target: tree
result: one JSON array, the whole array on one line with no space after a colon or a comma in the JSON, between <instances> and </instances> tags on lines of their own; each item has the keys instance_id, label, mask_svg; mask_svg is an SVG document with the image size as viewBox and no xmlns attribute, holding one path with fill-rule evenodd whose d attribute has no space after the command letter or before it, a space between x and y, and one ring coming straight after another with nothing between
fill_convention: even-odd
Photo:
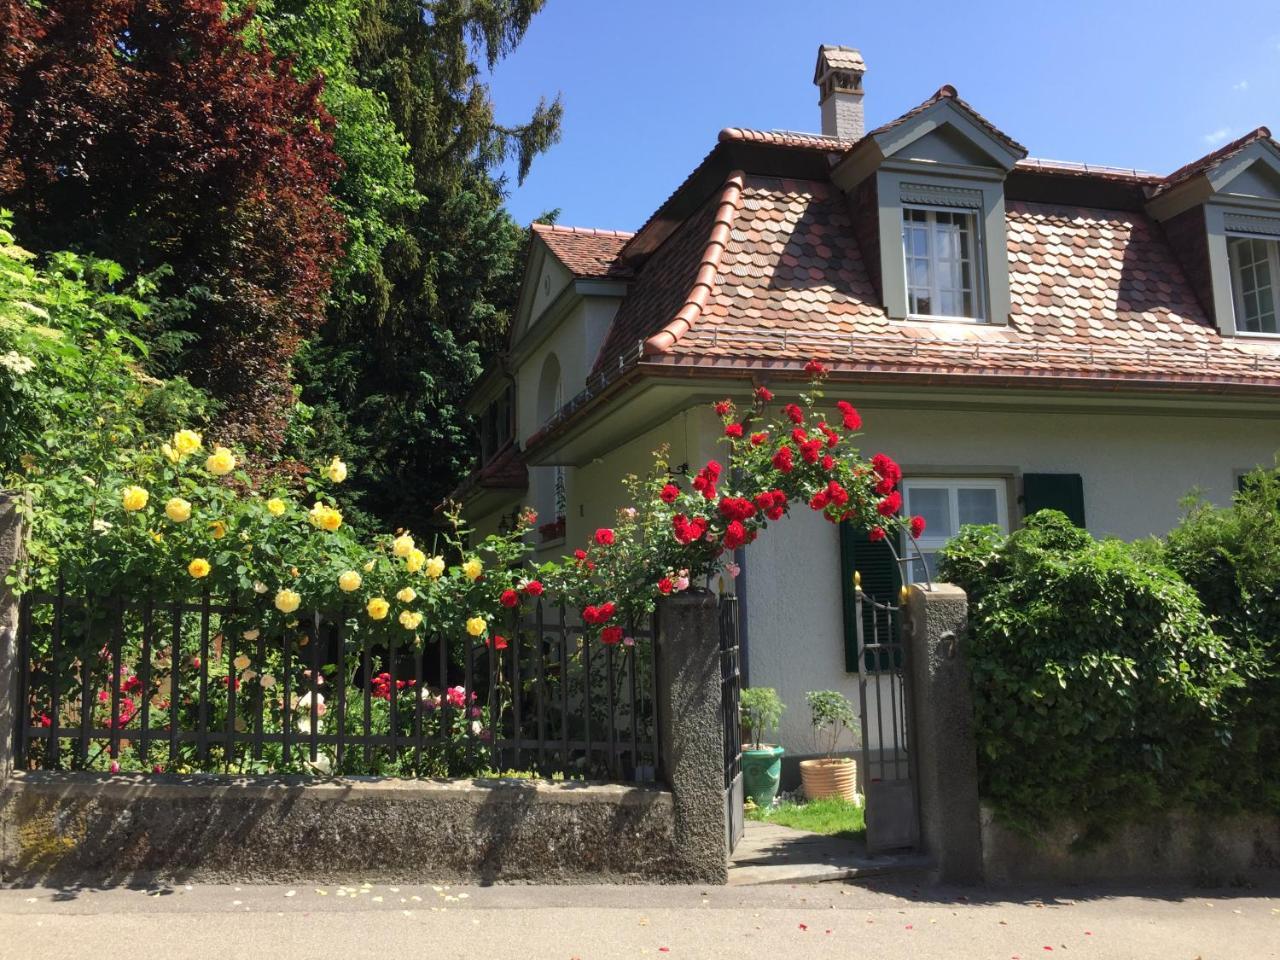
<instances>
[{"instance_id":1,"label":"tree","mask_svg":"<svg viewBox=\"0 0 1280 960\"><path fill-rule=\"evenodd\" d=\"M0 126L0 201L16 211L19 236L39 250L76 249L112 258L134 273L170 265L165 292L185 298L191 309L180 312L195 338L181 356L181 366L222 402L221 433L272 449L282 441L293 396L289 365L301 341L321 325L333 270L342 253L343 219L329 196L343 169L333 146L334 121L321 103L322 80L296 80L289 61L277 59L266 43L244 43L245 16L227 19L221 0L65 0L35 9L19 0L0 0L0 92L6 106Z\"/></svg>"},{"instance_id":2,"label":"tree","mask_svg":"<svg viewBox=\"0 0 1280 960\"><path fill-rule=\"evenodd\" d=\"M340 287L322 332L299 356L298 373L313 449L340 449L359 467L351 482L362 490L364 508L401 525L422 527L431 521L434 506L468 469L474 452L474 434L461 404L481 368L482 354L502 344L517 288L525 234L502 208L506 182L501 169L511 162L522 179L535 156L559 138L560 102L542 103L525 125L509 127L498 124L482 73L517 46L544 0L362 0L352 33L354 74L345 72L333 30L324 45L297 32L303 20L290 15L291 41L275 20L299 2L276 1L260 10L269 36L290 53L323 47L331 53L314 67L374 93L407 145L413 188L422 201L384 210L389 228L375 269L351 268L345 292ZM339 134L339 149L350 166L356 162Z\"/></svg>"}]
</instances>

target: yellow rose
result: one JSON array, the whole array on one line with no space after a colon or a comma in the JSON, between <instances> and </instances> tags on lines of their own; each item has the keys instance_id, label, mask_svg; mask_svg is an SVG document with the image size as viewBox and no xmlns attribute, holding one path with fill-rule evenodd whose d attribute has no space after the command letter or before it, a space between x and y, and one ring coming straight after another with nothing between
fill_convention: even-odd
<instances>
[{"instance_id":1,"label":"yellow rose","mask_svg":"<svg viewBox=\"0 0 1280 960\"><path fill-rule=\"evenodd\" d=\"M482 636L487 631L487 623L484 618L477 616L469 618L466 622L466 627L467 631L471 636L476 637Z\"/></svg>"},{"instance_id":2,"label":"yellow rose","mask_svg":"<svg viewBox=\"0 0 1280 960\"><path fill-rule=\"evenodd\" d=\"M149 494L147 490L139 486L126 486L121 492L122 505L126 511L134 512L142 509L146 506L149 499Z\"/></svg>"},{"instance_id":3,"label":"yellow rose","mask_svg":"<svg viewBox=\"0 0 1280 960\"><path fill-rule=\"evenodd\" d=\"M247 670L251 663L250 658L242 653L234 659L233 664L236 670L241 671Z\"/></svg>"},{"instance_id":4,"label":"yellow rose","mask_svg":"<svg viewBox=\"0 0 1280 960\"><path fill-rule=\"evenodd\" d=\"M286 505L284 501L278 498L271 498L266 502L266 506L270 514L277 517L283 515L286 510Z\"/></svg>"},{"instance_id":5,"label":"yellow rose","mask_svg":"<svg viewBox=\"0 0 1280 960\"><path fill-rule=\"evenodd\" d=\"M192 509L190 502L184 499L177 497L169 499L165 506L165 514L172 521L176 523L182 523L187 521L191 517Z\"/></svg>"},{"instance_id":6,"label":"yellow rose","mask_svg":"<svg viewBox=\"0 0 1280 960\"><path fill-rule=\"evenodd\" d=\"M339 510L330 508L324 515L322 525L325 530L331 532L335 531L341 526L343 519Z\"/></svg>"},{"instance_id":7,"label":"yellow rose","mask_svg":"<svg viewBox=\"0 0 1280 960\"><path fill-rule=\"evenodd\" d=\"M168 443L164 443L161 447L161 451L165 458L174 464L177 464L181 458L178 452Z\"/></svg>"},{"instance_id":8,"label":"yellow rose","mask_svg":"<svg viewBox=\"0 0 1280 960\"><path fill-rule=\"evenodd\" d=\"M410 587L405 587L398 592L396 596L399 601L403 603L410 603L417 598L416 592Z\"/></svg>"},{"instance_id":9,"label":"yellow rose","mask_svg":"<svg viewBox=\"0 0 1280 960\"><path fill-rule=\"evenodd\" d=\"M358 589L362 585L363 579L359 573L353 570L347 570L341 574L338 580L339 587L345 592L352 592Z\"/></svg>"},{"instance_id":10,"label":"yellow rose","mask_svg":"<svg viewBox=\"0 0 1280 960\"><path fill-rule=\"evenodd\" d=\"M406 533L395 538L392 545L392 551L394 555L399 558L406 558L415 547L415 543L413 537Z\"/></svg>"},{"instance_id":11,"label":"yellow rose","mask_svg":"<svg viewBox=\"0 0 1280 960\"><path fill-rule=\"evenodd\" d=\"M201 579L207 576L211 570L211 565L206 559L200 558L195 558L188 564L188 571L191 577L197 579Z\"/></svg>"},{"instance_id":12,"label":"yellow rose","mask_svg":"<svg viewBox=\"0 0 1280 960\"><path fill-rule=\"evenodd\" d=\"M415 630L420 624L422 620L422 614L413 611L405 610L399 616L399 621L402 626L409 630Z\"/></svg>"},{"instance_id":13,"label":"yellow rose","mask_svg":"<svg viewBox=\"0 0 1280 960\"><path fill-rule=\"evenodd\" d=\"M202 439L200 434L187 428L176 432L172 439L172 447L183 457L190 455L201 449L202 445Z\"/></svg>"},{"instance_id":14,"label":"yellow rose","mask_svg":"<svg viewBox=\"0 0 1280 960\"><path fill-rule=\"evenodd\" d=\"M237 467L237 460L230 450L219 445L206 460L206 467L209 472L217 476L223 476L232 472Z\"/></svg>"},{"instance_id":15,"label":"yellow rose","mask_svg":"<svg viewBox=\"0 0 1280 960\"><path fill-rule=\"evenodd\" d=\"M462 564L462 570L467 579L474 582L479 579L483 571L483 564L479 559L472 557Z\"/></svg>"},{"instance_id":16,"label":"yellow rose","mask_svg":"<svg viewBox=\"0 0 1280 960\"><path fill-rule=\"evenodd\" d=\"M343 461L336 456L334 456L326 469L326 473L330 481L336 484L342 483L347 478L347 467Z\"/></svg>"},{"instance_id":17,"label":"yellow rose","mask_svg":"<svg viewBox=\"0 0 1280 960\"><path fill-rule=\"evenodd\" d=\"M342 516L339 511L322 503L316 502L310 510L308 516L309 522L316 528L332 532L337 530L342 525Z\"/></svg>"},{"instance_id":18,"label":"yellow rose","mask_svg":"<svg viewBox=\"0 0 1280 960\"><path fill-rule=\"evenodd\" d=\"M364 565L364 570L367 572L373 572L377 562L373 559L369 559Z\"/></svg>"},{"instance_id":19,"label":"yellow rose","mask_svg":"<svg viewBox=\"0 0 1280 960\"><path fill-rule=\"evenodd\" d=\"M295 612L299 607L301 603L301 596L296 592L289 589L281 589L276 594L274 600L274 604L277 609L283 613L288 614Z\"/></svg>"},{"instance_id":20,"label":"yellow rose","mask_svg":"<svg viewBox=\"0 0 1280 960\"><path fill-rule=\"evenodd\" d=\"M209 524L214 540L219 540L225 537L228 531L226 523L220 519Z\"/></svg>"},{"instance_id":21,"label":"yellow rose","mask_svg":"<svg viewBox=\"0 0 1280 960\"><path fill-rule=\"evenodd\" d=\"M388 614L390 607L389 603L384 599L380 597L369 599L365 609L372 620L383 620Z\"/></svg>"},{"instance_id":22,"label":"yellow rose","mask_svg":"<svg viewBox=\"0 0 1280 960\"><path fill-rule=\"evenodd\" d=\"M421 550L415 547L408 555L405 559L407 572L416 573L421 570L426 561L426 556Z\"/></svg>"},{"instance_id":23,"label":"yellow rose","mask_svg":"<svg viewBox=\"0 0 1280 960\"><path fill-rule=\"evenodd\" d=\"M425 574L433 579L441 577L445 569L445 563L442 557L438 556L434 556L427 559L425 566Z\"/></svg>"}]
</instances>

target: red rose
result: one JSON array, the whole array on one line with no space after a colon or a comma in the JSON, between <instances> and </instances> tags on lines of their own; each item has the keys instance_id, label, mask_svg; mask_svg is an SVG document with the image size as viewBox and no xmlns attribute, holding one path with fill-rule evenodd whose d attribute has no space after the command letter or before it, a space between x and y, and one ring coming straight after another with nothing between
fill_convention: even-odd
<instances>
[{"instance_id":1,"label":"red rose","mask_svg":"<svg viewBox=\"0 0 1280 960\"><path fill-rule=\"evenodd\" d=\"M744 521L754 516L757 511L756 506L750 501L743 498L725 497L720 500L719 511L726 519Z\"/></svg>"},{"instance_id":2,"label":"red rose","mask_svg":"<svg viewBox=\"0 0 1280 960\"><path fill-rule=\"evenodd\" d=\"M609 528L601 528L596 530L594 537L596 543L601 546L612 546L615 541L615 535L613 530Z\"/></svg>"},{"instance_id":3,"label":"red rose","mask_svg":"<svg viewBox=\"0 0 1280 960\"><path fill-rule=\"evenodd\" d=\"M668 504L674 503L679 496L679 488L673 484L667 483L663 488L660 494L660 499L664 502Z\"/></svg>"},{"instance_id":4,"label":"red rose","mask_svg":"<svg viewBox=\"0 0 1280 960\"><path fill-rule=\"evenodd\" d=\"M517 592L511 588L503 591L500 597L500 602L502 606L509 608L513 608L517 606L519 602L519 598Z\"/></svg>"},{"instance_id":5,"label":"red rose","mask_svg":"<svg viewBox=\"0 0 1280 960\"><path fill-rule=\"evenodd\" d=\"M721 472L721 467L719 463L713 460L707 463L698 473L693 480L692 485L696 491L700 492L708 500L716 499L716 484Z\"/></svg>"},{"instance_id":6,"label":"red rose","mask_svg":"<svg viewBox=\"0 0 1280 960\"><path fill-rule=\"evenodd\" d=\"M910 530L913 537L918 538L922 535L926 527L926 521L922 516L916 515L911 518L910 523Z\"/></svg>"},{"instance_id":7,"label":"red rose","mask_svg":"<svg viewBox=\"0 0 1280 960\"><path fill-rule=\"evenodd\" d=\"M881 526L875 526L870 529L868 536L870 541L875 542L884 540L886 536L886 530Z\"/></svg>"},{"instance_id":8,"label":"red rose","mask_svg":"<svg viewBox=\"0 0 1280 960\"><path fill-rule=\"evenodd\" d=\"M764 386L758 386L754 393L756 399L761 402L766 403L772 401L774 396L770 390Z\"/></svg>"},{"instance_id":9,"label":"red rose","mask_svg":"<svg viewBox=\"0 0 1280 960\"><path fill-rule=\"evenodd\" d=\"M623 637L623 629L619 626L611 626L603 629L600 635L601 642L609 646L616 645L622 641Z\"/></svg>"},{"instance_id":10,"label":"red rose","mask_svg":"<svg viewBox=\"0 0 1280 960\"><path fill-rule=\"evenodd\" d=\"M821 464L824 470L830 471L835 467L835 460L829 455L824 455L821 460Z\"/></svg>"},{"instance_id":11,"label":"red rose","mask_svg":"<svg viewBox=\"0 0 1280 960\"><path fill-rule=\"evenodd\" d=\"M849 498L849 494L836 480L831 480L828 484L826 492L831 502L839 506L843 506L848 503Z\"/></svg>"},{"instance_id":12,"label":"red rose","mask_svg":"<svg viewBox=\"0 0 1280 960\"><path fill-rule=\"evenodd\" d=\"M758 446L768 439L768 432L752 433L750 439L752 446Z\"/></svg>"},{"instance_id":13,"label":"red rose","mask_svg":"<svg viewBox=\"0 0 1280 960\"><path fill-rule=\"evenodd\" d=\"M616 610L616 604L612 602L606 602L598 607L601 623L611 619Z\"/></svg>"},{"instance_id":14,"label":"red rose","mask_svg":"<svg viewBox=\"0 0 1280 960\"><path fill-rule=\"evenodd\" d=\"M523 589L528 596L534 597L541 596L544 592L544 586L539 580L530 580L525 584Z\"/></svg>"},{"instance_id":15,"label":"red rose","mask_svg":"<svg viewBox=\"0 0 1280 960\"><path fill-rule=\"evenodd\" d=\"M508 641L503 635L494 635L486 640L486 642L493 650L505 650L508 646Z\"/></svg>"},{"instance_id":16,"label":"red rose","mask_svg":"<svg viewBox=\"0 0 1280 960\"><path fill-rule=\"evenodd\" d=\"M825 509L829 501L829 497L825 491L819 491L810 498L809 503L810 508L816 511Z\"/></svg>"},{"instance_id":17,"label":"red rose","mask_svg":"<svg viewBox=\"0 0 1280 960\"><path fill-rule=\"evenodd\" d=\"M724 431L725 436L736 439L742 438L744 434L744 426L740 423L731 423L725 426Z\"/></svg>"},{"instance_id":18,"label":"red rose","mask_svg":"<svg viewBox=\"0 0 1280 960\"><path fill-rule=\"evenodd\" d=\"M811 359L804 367L804 371L811 376L815 378L821 377L827 375L827 370L822 363L815 359Z\"/></svg>"},{"instance_id":19,"label":"red rose","mask_svg":"<svg viewBox=\"0 0 1280 960\"><path fill-rule=\"evenodd\" d=\"M896 481L890 478L882 478L876 483L875 488L876 492L883 496L893 491L896 485Z\"/></svg>"},{"instance_id":20,"label":"red rose","mask_svg":"<svg viewBox=\"0 0 1280 960\"><path fill-rule=\"evenodd\" d=\"M802 444L808 441L809 437L806 431L799 427L795 427L791 432L791 438L794 443L798 444Z\"/></svg>"},{"instance_id":21,"label":"red rose","mask_svg":"<svg viewBox=\"0 0 1280 960\"><path fill-rule=\"evenodd\" d=\"M787 446L782 446L774 455L772 459L772 465L777 469L785 473L790 473L793 468L793 456L791 447Z\"/></svg>"},{"instance_id":22,"label":"red rose","mask_svg":"<svg viewBox=\"0 0 1280 960\"><path fill-rule=\"evenodd\" d=\"M896 490L877 503L877 510L882 516L889 517L895 516L900 510L902 503L901 495Z\"/></svg>"},{"instance_id":23,"label":"red rose","mask_svg":"<svg viewBox=\"0 0 1280 960\"><path fill-rule=\"evenodd\" d=\"M730 400L726 399L716 402L714 405L715 412L721 417L728 415L733 408Z\"/></svg>"},{"instance_id":24,"label":"red rose","mask_svg":"<svg viewBox=\"0 0 1280 960\"><path fill-rule=\"evenodd\" d=\"M801 424L804 418L804 414L802 409L797 405L793 403L786 405L783 409L784 413L790 421L796 424Z\"/></svg>"},{"instance_id":25,"label":"red rose","mask_svg":"<svg viewBox=\"0 0 1280 960\"><path fill-rule=\"evenodd\" d=\"M728 524L723 540L725 548L732 549L736 549L744 545L748 542L747 532L744 526L740 521L734 520Z\"/></svg>"},{"instance_id":26,"label":"red rose","mask_svg":"<svg viewBox=\"0 0 1280 960\"><path fill-rule=\"evenodd\" d=\"M582 609L581 615L584 623L592 625L596 624L600 622L598 608L593 605L588 605Z\"/></svg>"},{"instance_id":27,"label":"red rose","mask_svg":"<svg viewBox=\"0 0 1280 960\"><path fill-rule=\"evenodd\" d=\"M573 554L575 559L580 562L587 560L587 554L585 550L580 549L576 549Z\"/></svg>"},{"instance_id":28,"label":"red rose","mask_svg":"<svg viewBox=\"0 0 1280 960\"><path fill-rule=\"evenodd\" d=\"M822 447L822 441L816 439L799 444L801 455L805 462L810 463L814 463L818 462Z\"/></svg>"},{"instance_id":29,"label":"red rose","mask_svg":"<svg viewBox=\"0 0 1280 960\"><path fill-rule=\"evenodd\" d=\"M659 580L657 585L661 594L668 595L674 590L674 582L668 577L664 577Z\"/></svg>"},{"instance_id":30,"label":"red rose","mask_svg":"<svg viewBox=\"0 0 1280 960\"><path fill-rule=\"evenodd\" d=\"M902 471L898 464L885 454L879 453L872 458L872 466L878 476L895 484L902 479Z\"/></svg>"},{"instance_id":31,"label":"red rose","mask_svg":"<svg viewBox=\"0 0 1280 960\"><path fill-rule=\"evenodd\" d=\"M677 541L683 544L689 544L699 539L705 534L707 527L707 521L701 517L688 518L683 515L677 515L672 518L673 531Z\"/></svg>"}]
</instances>

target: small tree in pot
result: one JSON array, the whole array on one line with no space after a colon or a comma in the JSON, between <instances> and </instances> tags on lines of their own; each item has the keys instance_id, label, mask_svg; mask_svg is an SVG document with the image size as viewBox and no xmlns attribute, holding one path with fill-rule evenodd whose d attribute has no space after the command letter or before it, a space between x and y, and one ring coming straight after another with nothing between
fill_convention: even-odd
<instances>
[{"instance_id":1,"label":"small tree in pot","mask_svg":"<svg viewBox=\"0 0 1280 960\"><path fill-rule=\"evenodd\" d=\"M740 705L743 724L750 732L749 742L742 747L742 764L744 791L758 807L772 807L778 791L784 747L762 743L763 737L768 730L776 730L785 707L773 687L746 688L741 692Z\"/></svg>"},{"instance_id":2,"label":"small tree in pot","mask_svg":"<svg viewBox=\"0 0 1280 960\"><path fill-rule=\"evenodd\" d=\"M836 796L856 802L856 764L852 758L834 756L841 736L846 729L856 734L860 728L851 702L838 691L809 691L806 696L810 710L815 744L818 752L824 754L821 758L802 761L799 766L806 795L810 800Z\"/></svg>"}]
</instances>

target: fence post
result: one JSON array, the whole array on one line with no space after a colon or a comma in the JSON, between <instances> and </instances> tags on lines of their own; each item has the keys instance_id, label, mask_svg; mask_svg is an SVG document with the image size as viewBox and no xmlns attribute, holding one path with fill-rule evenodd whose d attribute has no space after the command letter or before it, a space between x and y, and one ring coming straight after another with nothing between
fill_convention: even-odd
<instances>
[{"instance_id":1,"label":"fence post","mask_svg":"<svg viewBox=\"0 0 1280 960\"><path fill-rule=\"evenodd\" d=\"M19 602L5 582L7 575L18 570L23 554L23 518L18 509L20 498L15 494L0 490L0 785L6 782L12 769L19 706L17 702L18 676L24 665L19 662L18 626L19 622Z\"/></svg>"},{"instance_id":2,"label":"fence post","mask_svg":"<svg viewBox=\"0 0 1280 960\"><path fill-rule=\"evenodd\" d=\"M670 597L660 600L656 641L656 690L664 777L674 796L676 841L682 861L681 868L689 881L727 883L723 724L718 604L715 594L703 593Z\"/></svg>"},{"instance_id":3,"label":"fence post","mask_svg":"<svg viewBox=\"0 0 1280 960\"><path fill-rule=\"evenodd\" d=\"M905 638L910 645L911 696L922 847L934 858L939 882L970 884L982 882L982 865L976 745L968 664L966 659L967 597L963 590L951 584L934 584L930 590L916 583L909 588L906 605Z\"/></svg>"}]
</instances>

